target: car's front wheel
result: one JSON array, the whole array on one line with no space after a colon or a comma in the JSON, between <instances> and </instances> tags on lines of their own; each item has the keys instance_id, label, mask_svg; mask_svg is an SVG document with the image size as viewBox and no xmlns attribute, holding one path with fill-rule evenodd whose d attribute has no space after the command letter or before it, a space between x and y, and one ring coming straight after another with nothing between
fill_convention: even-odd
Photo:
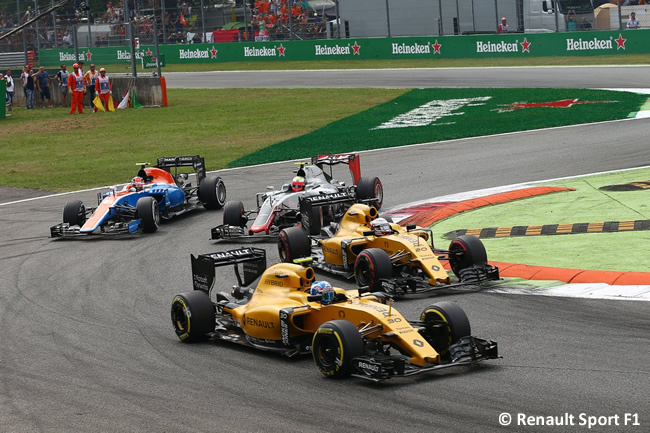
<instances>
[{"instance_id":1,"label":"car's front wheel","mask_svg":"<svg viewBox=\"0 0 650 433\"><path fill-rule=\"evenodd\" d=\"M312 342L312 353L314 361L317 367L322 374L328 377L335 378L341 378L349 376L352 372L352 359L364 355L364 341L356 326L350 322L345 320L333 320L325 323L319 327L314 335Z\"/></svg>"},{"instance_id":2,"label":"car's front wheel","mask_svg":"<svg viewBox=\"0 0 650 433\"><path fill-rule=\"evenodd\" d=\"M421 314L420 319L425 325L425 330L421 332L427 341L440 355L444 357L448 355L449 347L460 339L467 336L471 335L471 328L469 320L463 309L455 303L444 301L426 307Z\"/></svg>"},{"instance_id":3,"label":"car's front wheel","mask_svg":"<svg viewBox=\"0 0 650 433\"><path fill-rule=\"evenodd\" d=\"M63 211L63 222L67 223L71 226L83 226L86 220L86 210L84 205L82 201L77 200L73 200L65 203Z\"/></svg>"},{"instance_id":4,"label":"car's front wheel","mask_svg":"<svg viewBox=\"0 0 650 433\"><path fill-rule=\"evenodd\" d=\"M487 262L487 255L485 247L481 240L474 236L470 235L461 235L452 240L449 247L449 260L450 266L455 275L460 278L460 274L463 269L469 268L475 265L482 264Z\"/></svg>"},{"instance_id":5,"label":"car's front wheel","mask_svg":"<svg viewBox=\"0 0 650 433\"><path fill-rule=\"evenodd\" d=\"M367 287L372 291L381 289L381 279L392 279L393 273L392 264L388 255L384 250L377 248L369 248L360 252L355 262L354 269L355 278L359 287Z\"/></svg>"},{"instance_id":6,"label":"car's front wheel","mask_svg":"<svg viewBox=\"0 0 650 433\"><path fill-rule=\"evenodd\" d=\"M136 204L136 218L140 218L143 232L150 233L157 231L159 225L160 217L158 203L154 197L146 196L148 197L141 197Z\"/></svg>"},{"instance_id":7,"label":"car's front wheel","mask_svg":"<svg viewBox=\"0 0 650 433\"><path fill-rule=\"evenodd\" d=\"M223 224L226 225L238 227L244 227L247 221L244 215L245 211L243 203L240 201L227 201L224 207L223 218Z\"/></svg>"}]
</instances>

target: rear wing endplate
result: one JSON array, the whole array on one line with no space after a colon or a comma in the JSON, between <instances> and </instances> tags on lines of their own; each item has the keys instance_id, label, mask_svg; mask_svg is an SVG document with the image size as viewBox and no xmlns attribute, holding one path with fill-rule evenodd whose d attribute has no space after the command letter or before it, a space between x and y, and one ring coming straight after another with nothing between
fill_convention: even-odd
<instances>
[{"instance_id":1,"label":"rear wing endplate","mask_svg":"<svg viewBox=\"0 0 650 433\"><path fill-rule=\"evenodd\" d=\"M266 270L266 252L264 249L249 247L221 252L197 255L197 256L191 255L191 260L193 284L194 289L203 291L209 293L214 286L216 274L214 268L222 266L233 265L239 286L245 287L249 285ZM241 264L242 272L240 272L239 264Z\"/></svg>"},{"instance_id":2,"label":"rear wing endplate","mask_svg":"<svg viewBox=\"0 0 650 433\"><path fill-rule=\"evenodd\" d=\"M326 165L331 167L332 166L340 164L344 164L348 165L354 181L354 185L357 185L361 177L360 170L360 156L357 154L334 154L330 155L319 155L311 158L311 164L318 166L325 173L324 166Z\"/></svg>"},{"instance_id":3,"label":"rear wing endplate","mask_svg":"<svg viewBox=\"0 0 650 433\"><path fill-rule=\"evenodd\" d=\"M198 185L206 176L204 158L199 155L195 155L193 156L161 157L157 159L156 167L163 169L169 172L171 168L186 167L192 167L196 173Z\"/></svg>"}]
</instances>

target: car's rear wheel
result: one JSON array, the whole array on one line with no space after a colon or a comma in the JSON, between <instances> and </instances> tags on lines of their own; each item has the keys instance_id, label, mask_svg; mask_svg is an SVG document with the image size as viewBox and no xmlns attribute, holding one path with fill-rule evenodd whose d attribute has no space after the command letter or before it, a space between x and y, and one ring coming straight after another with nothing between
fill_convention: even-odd
<instances>
[{"instance_id":1,"label":"car's rear wheel","mask_svg":"<svg viewBox=\"0 0 650 433\"><path fill-rule=\"evenodd\" d=\"M312 353L314 361L317 367L322 374L328 377L335 378L341 378L349 376L352 372L352 359L364 355L364 341L356 326L350 322L345 320L333 320L325 323L319 327L314 335L312 342Z\"/></svg>"},{"instance_id":2,"label":"car's rear wheel","mask_svg":"<svg viewBox=\"0 0 650 433\"><path fill-rule=\"evenodd\" d=\"M360 287L366 286L371 290L377 290L381 289L381 279L388 279L392 278L393 274L392 264L388 255L384 250L377 248L370 248L362 251L357 257L354 267L354 272L357 283Z\"/></svg>"},{"instance_id":3,"label":"car's rear wheel","mask_svg":"<svg viewBox=\"0 0 650 433\"><path fill-rule=\"evenodd\" d=\"M199 200L201 201L206 209L215 210L222 208L224 206L226 199L226 187L221 177L217 176L215 177L205 178L199 186L198 193Z\"/></svg>"},{"instance_id":4,"label":"car's rear wheel","mask_svg":"<svg viewBox=\"0 0 650 433\"><path fill-rule=\"evenodd\" d=\"M224 207L223 218L223 224L226 225L240 227L244 227L246 224L246 219L244 216L245 209L243 203L240 201L227 201Z\"/></svg>"},{"instance_id":5,"label":"car's rear wheel","mask_svg":"<svg viewBox=\"0 0 650 433\"><path fill-rule=\"evenodd\" d=\"M154 197L146 196L148 197L141 197L136 204L136 218L141 219L141 225L144 233L151 233L157 231L159 225L160 217L158 203Z\"/></svg>"},{"instance_id":6,"label":"car's rear wheel","mask_svg":"<svg viewBox=\"0 0 650 433\"><path fill-rule=\"evenodd\" d=\"M83 226L86 220L86 210L84 205L82 201L77 200L73 200L65 203L63 211L63 222L67 223L71 226Z\"/></svg>"},{"instance_id":7,"label":"car's rear wheel","mask_svg":"<svg viewBox=\"0 0 650 433\"><path fill-rule=\"evenodd\" d=\"M311 256L311 242L305 230L301 227L291 227L282 230L279 235L278 246L278 250L280 258L283 262L291 263L294 259Z\"/></svg>"},{"instance_id":8,"label":"car's rear wheel","mask_svg":"<svg viewBox=\"0 0 650 433\"><path fill-rule=\"evenodd\" d=\"M425 330L421 332L427 341L440 355L444 356L448 355L449 347L457 342L461 338L471 335L471 328L468 317L462 308L456 304L448 301L444 301L426 307L421 314L420 320L425 323Z\"/></svg>"},{"instance_id":9,"label":"car's rear wheel","mask_svg":"<svg viewBox=\"0 0 650 433\"><path fill-rule=\"evenodd\" d=\"M370 204L378 210L381 208L383 201L383 185L378 177L373 177L369 178L360 178L357 187L357 199L361 200L372 199L376 200L370 203Z\"/></svg>"},{"instance_id":10,"label":"car's rear wheel","mask_svg":"<svg viewBox=\"0 0 650 433\"><path fill-rule=\"evenodd\" d=\"M460 272L465 269L477 264L487 263L487 255L486 250L481 240L474 236L470 235L461 235L452 240L449 247L449 260L450 266L455 275L460 278Z\"/></svg>"},{"instance_id":11,"label":"car's rear wheel","mask_svg":"<svg viewBox=\"0 0 650 433\"><path fill-rule=\"evenodd\" d=\"M195 291L183 293L175 296L172 302L171 309L171 319L175 332L179 339L185 342L192 342L201 340L206 338L207 334L214 331L215 327L215 311L214 306L207 294L203 291L195 290Z\"/></svg>"}]
</instances>

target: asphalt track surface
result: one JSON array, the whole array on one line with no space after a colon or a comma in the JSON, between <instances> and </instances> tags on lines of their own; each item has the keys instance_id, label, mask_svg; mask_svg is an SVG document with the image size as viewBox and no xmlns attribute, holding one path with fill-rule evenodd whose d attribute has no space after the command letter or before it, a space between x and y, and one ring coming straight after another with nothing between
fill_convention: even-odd
<instances>
[{"instance_id":1,"label":"asphalt track surface","mask_svg":"<svg viewBox=\"0 0 650 433\"><path fill-rule=\"evenodd\" d=\"M587 431L587 426L549 427L498 426L500 413L552 416L573 415L578 425L581 416L619 416L620 431L646 431L650 422L648 344L650 306L647 302L589 300L485 293L471 289L403 299L394 306L408 318L416 318L424 307L440 299L456 302L468 312L474 335L498 341L503 359L468 368L375 384L355 379L332 381L320 375L309 357L290 359L220 342L186 345L176 339L168 313L173 295L191 289L190 254L219 251L237 246L209 242L209 229L220 222L221 212L202 211L162 225L156 234L120 239L73 241L48 239L49 227L59 222L64 201L77 197L90 205L96 202L95 190L7 205L0 205L0 405L1 432L205 432L230 431L292 432L569 431ZM361 173L380 176L385 186L385 208L436 196L487 187L645 165L650 158L647 137L650 120L642 119L464 140L363 153ZM229 199L243 199L248 209L254 202L254 194L268 185L280 185L292 177L293 163L279 164L219 172L227 184ZM637 414L641 427L623 426L625 413ZM260 243L269 253L270 264L278 257L273 243ZM228 291L234 276L231 271L225 272L223 290ZM353 288L347 281L325 276L336 285ZM612 431L612 423L589 431ZM485 76L477 71L477 83Z\"/></svg>"},{"instance_id":2,"label":"asphalt track surface","mask_svg":"<svg viewBox=\"0 0 650 433\"><path fill-rule=\"evenodd\" d=\"M539 87L562 88L648 88L648 66L625 66L595 67L576 66L572 67L443 68L395 69L370 70L366 69L334 70L257 71L235 71L172 73L165 74L168 88L365 88L385 87L390 88L467 87L535 88Z\"/></svg>"}]
</instances>

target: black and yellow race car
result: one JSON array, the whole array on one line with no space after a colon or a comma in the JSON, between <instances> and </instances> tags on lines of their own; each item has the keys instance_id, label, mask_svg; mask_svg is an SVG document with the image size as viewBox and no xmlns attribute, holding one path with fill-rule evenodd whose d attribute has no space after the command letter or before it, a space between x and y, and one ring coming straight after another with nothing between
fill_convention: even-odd
<instances>
[{"instance_id":1,"label":"black and yellow race car","mask_svg":"<svg viewBox=\"0 0 650 433\"><path fill-rule=\"evenodd\" d=\"M357 203L351 205L339 221L322 228L319 236L308 235L306 231L298 226L281 230L278 241L279 254L284 263L311 259L311 266L349 278L355 277L359 286L386 292L395 297L415 292L424 292L499 279L498 268L487 263L487 253L481 241L474 236L464 235L453 239L448 250L434 248L431 229L411 225L404 227L379 217L377 209L368 205ZM301 212L311 215L314 207L326 205L330 200L325 197L314 197L301 200ZM456 277L454 281L442 264L446 260Z\"/></svg>"},{"instance_id":2,"label":"black and yellow race car","mask_svg":"<svg viewBox=\"0 0 650 433\"><path fill-rule=\"evenodd\" d=\"M498 357L497 342L472 337L469 320L460 306L450 302L442 302L426 307L417 320L408 320L397 311L386 294L358 290L346 291L322 282L314 284L315 274L312 268L296 264L280 263L267 268L265 250L252 247L192 257L193 291L179 294L172 299L171 319L176 334L184 343L214 338L289 356L311 353L318 369L325 376L335 378L353 376L374 381L400 376L408 376L455 366L468 365ZM238 283L229 294L218 291L215 267L234 265ZM321 287L317 293L314 287Z\"/></svg>"}]
</instances>

